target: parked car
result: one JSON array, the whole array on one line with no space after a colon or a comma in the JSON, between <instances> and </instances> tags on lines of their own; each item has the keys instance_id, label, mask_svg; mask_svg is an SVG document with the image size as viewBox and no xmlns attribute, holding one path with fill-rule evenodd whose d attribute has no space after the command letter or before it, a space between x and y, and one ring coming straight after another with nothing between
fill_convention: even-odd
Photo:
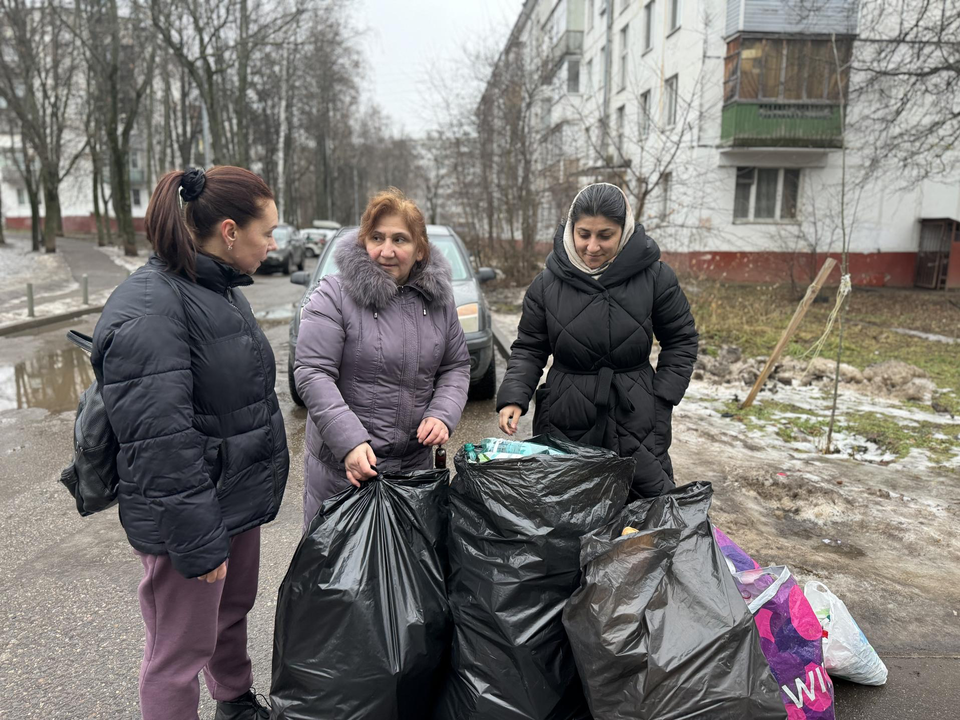
<instances>
[{"instance_id":1,"label":"parked car","mask_svg":"<svg viewBox=\"0 0 960 720\"><path fill-rule=\"evenodd\" d=\"M278 248L269 252L266 259L260 266L260 270L264 272L272 272L279 269L286 275L291 274L295 269L300 270L304 269L305 249L304 242L299 230L290 225L281 224L274 231L273 236Z\"/></svg>"},{"instance_id":2,"label":"parked car","mask_svg":"<svg viewBox=\"0 0 960 720\"><path fill-rule=\"evenodd\" d=\"M337 233L337 229L331 228L300 228L301 235L304 239L305 251L307 257L318 257L322 251L327 242Z\"/></svg>"},{"instance_id":3,"label":"parked car","mask_svg":"<svg viewBox=\"0 0 960 720\"><path fill-rule=\"evenodd\" d=\"M460 321L463 327L470 356L471 379L470 400L488 400L494 397L497 389L495 357L491 315L480 285L496 277L494 270L490 268L473 269L468 252L462 241L448 226L427 225L428 238L435 249L445 256L451 265L454 295ZM303 402L297 391L293 373L301 311L324 276L338 272L334 255L336 246L346 233L356 228L341 228L326 245L313 272L296 272L291 277L291 282L307 286L298 309L290 323L288 373L290 393L296 403L303 407Z\"/></svg>"}]
</instances>

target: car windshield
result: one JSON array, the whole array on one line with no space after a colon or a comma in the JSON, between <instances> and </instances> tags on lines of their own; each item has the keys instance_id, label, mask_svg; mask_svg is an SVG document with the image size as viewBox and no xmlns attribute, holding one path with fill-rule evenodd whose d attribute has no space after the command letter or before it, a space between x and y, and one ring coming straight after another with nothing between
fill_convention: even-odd
<instances>
[{"instance_id":1,"label":"car windshield","mask_svg":"<svg viewBox=\"0 0 960 720\"><path fill-rule=\"evenodd\" d=\"M435 251L439 251L450 263L452 270L452 281L469 281L472 277L467 260L457 244L453 236L447 235L430 235L429 239ZM342 237L336 239L325 253L321 264L317 267L314 277L314 284L318 283L321 278L329 274L335 274L338 270L335 259L335 252L333 246L338 242L342 241Z\"/></svg>"},{"instance_id":2,"label":"car windshield","mask_svg":"<svg viewBox=\"0 0 960 720\"><path fill-rule=\"evenodd\" d=\"M289 227L277 227L273 233L273 237L279 247L285 246L288 242L291 236L292 232Z\"/></svg>"}]
</instances>

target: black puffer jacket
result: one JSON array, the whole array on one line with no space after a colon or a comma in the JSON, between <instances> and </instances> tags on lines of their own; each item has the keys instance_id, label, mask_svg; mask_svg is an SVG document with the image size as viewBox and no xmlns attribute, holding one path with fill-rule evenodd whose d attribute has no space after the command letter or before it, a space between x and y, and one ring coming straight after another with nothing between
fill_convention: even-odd
<instances>
[{"instance_id":1,"label":"black puffer jacket","mask_svg":"<svg viewBox=\"0 0 960 720\"><path fill-rule=\"evenodd\" d=\"M175 568L186 577L196 577L217 568L229 555L229 537L275 519L283 495L289 463L284 425L275 390L275 362L273 352L238 287L252 283L252 278L205 255L197 256L197 282L168 271L156 255L120 285L110 297L95 330L92 360L109 419L121 445L118 459L120 520L133 547L146 554L168 554Z\"/></svg>"},{"instance_id":2,"label":"black puffer jacket","mask_svg":"<svg viewBox=\"0 0 960 720\"><path fill-rule=\"evenodd\" d=\"M673 487L672 467L668 452L671 442L671 413L686 391L697 355L698 336L688 303L671 268L659 260L661 250L639 225L626 245L598 281L572 266L564 249L562 224L544 270L532 283L525 296L519 331L498 396L497 410L514 403L526 411L536 390L535 434L552 433L579 443L601 446L637 460L632 494L644 497L657 496ZM655 335L661 346L656 373L648 361ZM550 354L555 359L544 386L536 388Z\"/></svg>"}]
</instances>

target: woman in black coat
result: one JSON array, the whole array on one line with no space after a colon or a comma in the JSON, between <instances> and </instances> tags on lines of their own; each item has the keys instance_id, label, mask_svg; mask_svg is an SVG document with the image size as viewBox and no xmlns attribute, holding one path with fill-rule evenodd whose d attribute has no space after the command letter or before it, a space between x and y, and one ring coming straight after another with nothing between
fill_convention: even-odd
<instances>
[{"instance_id":1,"label":"woman in black coat","mask_svg":"<svg viewBox=\"0 0 960 720\"><path fill-rule=\"evenodd\" d=\"M145 214L146 233L156 252L111 294L96 328L92 361L110 423L120 444L118 458L120 522L145 571L138 592L147 640L139 680L141 714L145 720L197 718L201 670L213 698L218 701L216 720L251 720L270 716L251 691L252 671L247 648L246 618L257 594L261 526L277 517L287 478L289 461L283 418L274 388L276 372L273 352L239 287L253 283L251 275L276 245L271 235L277 224L277 209L270 188L252 172L238 167L217 167L208 171L170 172L159 181Z\"/></svg>"},{"instance_id":2,"label":"woman in black coat","mask_svg":"<svg viewBox=\"0 0 960 720\"><path fill-rule=\"evenodd\" d=\"M690 309L673 270L660 260L659 246L634 223L626 195L615 185L600 183L581 189L570 209L566 223L559 228L546 267L534 280L525 296L519 331L497 399L500 429L513 436L519 417L527 412L531 398L536 394L535 434L550 433L575 442L607 448L636 461L633 497L655 497L674 487L670 456L672 408L683 399L697 357L698 336ZM656 372L648 361L655 336L661 345ZM543 370L551 354L554 360L545 384L537 388Z\"/></svg>"}]
</instances>

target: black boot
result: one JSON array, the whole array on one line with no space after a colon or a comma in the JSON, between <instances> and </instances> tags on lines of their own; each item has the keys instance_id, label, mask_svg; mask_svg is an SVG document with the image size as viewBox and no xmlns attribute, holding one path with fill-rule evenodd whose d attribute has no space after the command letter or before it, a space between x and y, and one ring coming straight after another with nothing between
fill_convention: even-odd
<instances>
[{"instance_id":1,"label":"black boot","mask_svg":"<svg viewBox=\"0 0 960 720\"><path fill-rule=\"evenodd\" d=\"M269 708L260 701L261 696L257 695L252 689L232 701L218 701L214 720L269 720L270 716Z\"/></svg>"}]
</instances>

